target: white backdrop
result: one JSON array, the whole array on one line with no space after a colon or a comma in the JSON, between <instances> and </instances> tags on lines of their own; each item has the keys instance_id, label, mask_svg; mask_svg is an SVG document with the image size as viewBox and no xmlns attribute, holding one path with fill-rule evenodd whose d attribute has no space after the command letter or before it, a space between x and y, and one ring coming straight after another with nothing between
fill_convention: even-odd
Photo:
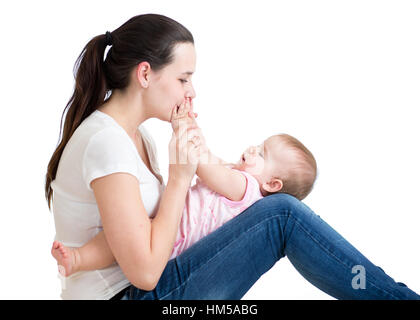
<instances>
[{"instance_id":1,"label":"white backdrop","mask_svg":"<svg viewBox=\"0 0 420 320\"><path fill-rule=\"evenodd\" d=\"M340 233L374 263L380 266L393 278L420 292L420 266L419 243L420 208L419 199L420 164L418 113L420 105L420 5L418 1L206 1L100 1L27 1L0 3L1 116L0 121L2 156L0 244L1 248L0 299L59 299L60 285L55 262L50 255L50 248L55 234L53 216L48 211L43 192L46 166L57 143L61 113L73 90L73 66L83 47L92 37L115 29L134 15L145 13L160 13L179 21L193 33L196 42L197 66L193 81L196 90L195 111L210 148L227 161L236 160L244 148L276 133L285 132L297 137L314 153L319 166L319 177L313 192L304 202ZM251 288L243 299L332 299L305 280L284 257ZM167 146L171 133L169 124L152 119L144 124L155 137L162 174L167 177Z\"/></svg>"}]
</instances>

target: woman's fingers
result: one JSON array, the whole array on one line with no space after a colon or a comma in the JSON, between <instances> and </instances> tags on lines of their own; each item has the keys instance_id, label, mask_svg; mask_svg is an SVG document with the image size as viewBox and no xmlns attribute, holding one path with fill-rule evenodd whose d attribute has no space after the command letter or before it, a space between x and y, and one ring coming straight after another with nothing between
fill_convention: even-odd
<instances>
[{"instance_id":1,"label":"woman's fingers","mask_svg":"<svg viewBox=\"0 0 420 320\"><path fill-rule=\"evenodd\" d=\"M194 164L194 165L199 163L200 159L201 144L200 139L198 136L194 136L191 140L188 141L188 147L187 151L188 153L187 158L189 163Z\"/></svg>"},{"instance_id":2,"label":"woman's fingers","mask_svg":"<svg viewBox=\"0 0 420 320\"><path fill-rule=\"evenodd\" d=\"M178 137L180 138L178 138L180 142L185 144L186 143L193 140L193 138L200 138L200 133L199 128L186 128L186 129L181 131L181 128Z\"/></svg>"},{"instance_id":3,"label":"woman's fingers","mask_svg":"<svg viewBox=\"0 0 420 320\"><path fill-rule=\"evenodd\" d=\"M172 127L177 130L174 131L179 131L180 135L186 131L187 130L191 129L195 129L199 128L195 119L189 118L191 117L185 117L187 118L183 118L179 119L176 121L177 125Z\"/></svg>"},{"instance_id":4,"label":"woman's fingers","mask_svg":"<svg viewBox=\"0 0 420 320\"><path fill-rule=\"evenodd\" d=\"M193 136L191 139L191 140L196 147L200 142L200 136Z\"/></svg>"},{"instance_id":5,"label":"woman's fingers","mask_svg":"<svg viewBox=\"0 0 420 320\"><path fill-rule=\"evenodd\" d=\"M179 154L186 154L192 147L196 147L200 145L200 137L199 133L197 129L193 129L189 130L186 130L179 138L178 142Z\"/></svg>"},{"instance_id":6,"label":"woman's fingers","mask_svg":"<svg viewBox=\"0 0 420 320\"><path fill-rule=\"evenodd\" d=\"M175 133L174 131L170 144L170 148L171 152L170 159L170 163L186 164L188 163L192 164L196 164L196 156L197 152L196 150L201 145L200 140L198 129L186 128L180 129Z\"/></svg>"}]
</instances>

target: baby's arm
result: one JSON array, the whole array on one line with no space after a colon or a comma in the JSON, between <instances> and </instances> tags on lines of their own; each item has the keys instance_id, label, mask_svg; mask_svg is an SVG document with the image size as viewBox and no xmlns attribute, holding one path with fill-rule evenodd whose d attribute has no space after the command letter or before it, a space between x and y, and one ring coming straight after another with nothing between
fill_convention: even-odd
<instances>
[{"instance_id":1,"label":"baby's arm","mask_svg":"<svg viewBox=\"0 0 420 320\"><path fill-rule=\"evenodd\" d=\"M246 191L246 179L244 175L237 171L232 169L230 164L229 164L212 154L210 150L206 146L206 150L202 153L205 155L201 157L197 169L196 174L208 187L216 192L233 201L238 201L242 200Z\"/></svg>"}]
</instances>

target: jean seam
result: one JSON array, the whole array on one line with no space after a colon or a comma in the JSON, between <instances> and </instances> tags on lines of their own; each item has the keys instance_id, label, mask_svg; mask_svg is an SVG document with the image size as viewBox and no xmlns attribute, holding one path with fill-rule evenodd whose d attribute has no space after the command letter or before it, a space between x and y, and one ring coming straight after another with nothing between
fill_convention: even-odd
<instances>
[{"instance_id":1,"label":"jean seam","mask_svg":"<svg viewBox=\"0 0 420 320\"><path fill-rule=\"evenodd\" d=\"M284 236L284 242L283 255L286 256L286 254L284 248L286 248L288 242L293 233L294 228L295 230L295 225L293 225L289 235L289 237L287 237L287 240ZM289 221L289 218L293 215L291 215L289 210L287 210L287 214L286 215L282 214L281 217L286 217L287 219L286 223L285 221L284 229L282 231L284 235L287 225ZM297 219L293 219L295 220L296 223L297 221ZM299 223L298 225L300 225Z\"/></svg>"}]
</instances>

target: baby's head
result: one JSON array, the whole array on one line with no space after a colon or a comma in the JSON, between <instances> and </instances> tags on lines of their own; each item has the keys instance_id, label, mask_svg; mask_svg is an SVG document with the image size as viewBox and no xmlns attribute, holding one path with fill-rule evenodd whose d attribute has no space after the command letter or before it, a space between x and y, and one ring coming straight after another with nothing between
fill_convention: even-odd
<instances>
[{"instance_id":1,"label":"baby's head","mask_svg":"<svg viewBox=\"0 0 420 320\"><path fill-rule=\"evenodd\" d=\"M257 179L259 183L262 195L265 196L276 193L286 193L292 195L300 200L304 199L312 190L317 174L317 165L315 159L312 154L302 143L292 136L285 134L278 134L270 137L258 146L251 146L244 152L239 161L233 168L249 173Z\"/></svg>"}]
</instances>

